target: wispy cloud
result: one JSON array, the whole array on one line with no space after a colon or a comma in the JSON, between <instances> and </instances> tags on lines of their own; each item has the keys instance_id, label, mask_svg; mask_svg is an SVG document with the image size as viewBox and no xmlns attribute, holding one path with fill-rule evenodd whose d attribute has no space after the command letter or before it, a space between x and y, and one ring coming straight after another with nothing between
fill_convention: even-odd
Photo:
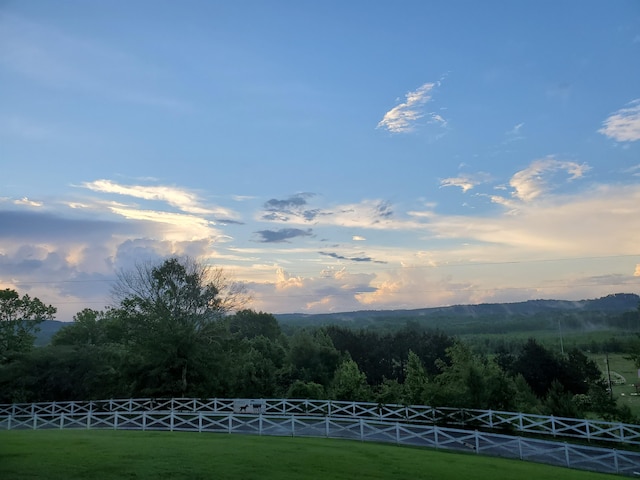
<instances>
[{"instance_id":1,"label":"wispy cloud","mask_svg":"<svg viewBox=\"0 0 640 480\"><path fill-rule=\"evenodd\" d=\"M517 198L523 201L531 201L538 197L549 188L549 181L554 173L563 172L569 175L569 181L582 177L587 170L591 169L587 165L569 161L559 161L552 157L547 157L533 162L526 168L514 174L510 181L510 185L514 190L513 195ZM561 181L565 182L566 178Z\"/></svg>"},{"instance_id":2,"label":"wispy cloud","mask_svg":"<svg viewBox=\"0 0 640 480\"><path fill-rule=\"evenodd\" d=\"M629 103L627 107L621 109L611 115L603 122L603 127L597 131L608 137L620 142L631 142L640 140L640 99L636 99Z\"/></svg>"},{"instance_id":3,"label":"wispy cloud","mask_svg":"<svg viewBox=\"0 0 640 480\"><path fill-rule=\"evenodd\" d=\"M476 174L463 174L456 177L452 177L443 179L440 182L441 187L447 187L452 186L461 188L464 193L483 183L487 180L488 176L483 173L478 173Z\"/></svg>"},{"instance_id":4,"label":"wispy cloud","mask_svg":"<svg viewBox=\"0 0 640 480\"><path fill-rule=\"evenodd\" d=\"M320 251L319 254L325 256L340 260L346 260L356 262L370 262L382 264L388 263L384 261L375 260L371 257L367 256L347 257L333 252L328 252Z\"/></svg>"},{"instance_id":5,"label":"wispy cloud","mask_svg":"<svg viewBox=\"0 0 640 480\"><path fill-rule=\"evenodd\" d=\"M197 194L186 189L168 186L122 185L105 179L101 179L91 182L85 182L82 186L92 191L104 193L109 193L147 200L162 201L184 212L196 215L211 215L228 219L232 219L238 217L236 213L228 209L220 207L205 207Z\"/></svg>"},{"instance_id":6,"label":"wispy cloud","mask_svg":"<svg viewBox=\"0 0 640 480\"><path fill-rule=\"evenodd\" d=\"M257 231L259 238L258 242L265 243L277 243L286 242L291 239L299 237L303 237L312 236L312 230L310 229L305 230L293 228L283 228L285 229L273 230L265 230Z\"/></svg>"},{"instance_id":7,"label":"wispy cloud","mask_svg":"<svg viewBox=\"0 0 640 480\"><path fill-rule=\"evenodd\" d=\"M405 95L406 100L385 113L383 119L377 124L377 128L381 128L393 133L405 133L413 131L415 127L415 123L423 117L428 117L428 121L442 125L446 125L445 119L438 114L426 112L424 108L425 104L431 99L431 92L437 84L435 83L425 83L414 91L409 92Z\"/></svg>"},{"instance_id":8,"label":"wispy cloud","mask_svg":"<svg viewBox=\"0 0 640 480\"><path fill-rule=\"evenodd\" d=\"M34 201L27 198L28 197L24 197L18 200L14 200L13 204L20 205L34 207L39 207L43 206L43 203L38 201Z\"/></svg>"},{"instance_id":9,"label":"wispy cloud","mask_svg":"<svg viewBox=\"0 0 640 480\"><path fill-rule=\"evenodd\" d=\"M522 122L517 124L512 128L506 132L506 138L503 143L505 144L521 140L525 138L522 132L524 126L524 122Z\"/></svg>"}]
</instances>

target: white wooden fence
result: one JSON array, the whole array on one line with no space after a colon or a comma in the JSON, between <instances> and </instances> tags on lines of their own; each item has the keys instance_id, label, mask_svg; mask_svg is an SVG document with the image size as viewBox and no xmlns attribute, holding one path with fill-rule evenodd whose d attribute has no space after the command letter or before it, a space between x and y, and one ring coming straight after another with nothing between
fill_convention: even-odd
<instances>
[{"instance_id":1,"label":"white wooden fence","mask_svg":"<svg viewBox=\"0 0 640 480\"><path fill-rule=\"evenodd\" d=\"M39 411L44 404L34 404L32 412L21 410L0 416L0 428L12 430L23 429L87 429L148 430L234 433L281 436L340 438L418 446L477 453L484 455L518 459L578 469L640 477L640 453L519 437L500 434L441 427L433 425L413 424L365 418L341 418L335 417L269 413L248 414L216 413L208 411L148 410L140 409L105 412L95 410L91 404L79 406L78 402L65 402L65 407L79 407L71 412L63 411L62 404L48 404L53 412ZM131 406L138 404L138 400L131 400Z\"/></svg>"},{"instance_id":2,"label":"white wooden fence","mask_svg":"<svg viewBox=\"0 0 640 480\"><path fill-rule=\"evenodd\" d=\"M6 416L41 415L110 412L129 413L144 412L182 412L219 414L232 413L243 413L243 405L245 413L255 413L304 416L318 416L334 418L353 418L429 425L452 426L509 433L531 434L537 436L552 436L556 438L575 438L592 442L613 442L622 445L640 445L640 425L499 411L432 407L417 405L408 406L393 404L380 404L364 402L350 402L323 400L274 399L200 399L188 398L146 399L129 399L35 403L0 404L0 421Z\"/></svg>"}]
</instances>

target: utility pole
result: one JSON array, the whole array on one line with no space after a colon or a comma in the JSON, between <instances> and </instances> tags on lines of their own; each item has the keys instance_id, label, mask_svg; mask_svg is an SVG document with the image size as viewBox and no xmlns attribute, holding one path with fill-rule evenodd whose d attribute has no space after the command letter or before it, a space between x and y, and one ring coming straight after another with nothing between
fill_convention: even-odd
<instances>
[{"instance_id":1,"label":"utility pole","mask_svg":"<svg viewBox=\"0 0 640 480\"><path fill-rule=\"evenodd\" d=\"M562 333L561 325L561 321L559 317L558 319L559 333L560 339L561 353L564 358L563 336Z\"/></svg>"},{"instance_id":2,"label":"utility pole","mask_svg":"<svg viewBox=\"0 0 640 480\"><path fill-rule=\"evenodd\" d=\"M613 400L613 395L611 377L609 362L608 352L606 352L605 362L606 362L607 371L608 385L611 400L612 398Z\"/></svg>"}]
</instances>

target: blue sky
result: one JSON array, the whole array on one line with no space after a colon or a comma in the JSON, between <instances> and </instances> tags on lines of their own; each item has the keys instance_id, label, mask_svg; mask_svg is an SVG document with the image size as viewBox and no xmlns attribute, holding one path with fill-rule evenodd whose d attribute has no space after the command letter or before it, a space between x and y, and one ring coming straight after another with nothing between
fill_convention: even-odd
<instances>
[{"instance_id":1,"label":"blue sky","mask_svg":"<svg viewBox=\"0 0 640 480\"><path fill-rule=\"evenodd\" d=\"M59 1L0 2L0 286L37 296L58 307L61 321L85 307L100 309L109 303L109 288L117 270L130 268L138 261L187 254L224 269L230 277L246 283L254 309L277 313L406 308L543 298L582 299L620 292L640 293L640 4L636 1L526 1L518 2L212 1Z\"/></svg>"}]
</instances>

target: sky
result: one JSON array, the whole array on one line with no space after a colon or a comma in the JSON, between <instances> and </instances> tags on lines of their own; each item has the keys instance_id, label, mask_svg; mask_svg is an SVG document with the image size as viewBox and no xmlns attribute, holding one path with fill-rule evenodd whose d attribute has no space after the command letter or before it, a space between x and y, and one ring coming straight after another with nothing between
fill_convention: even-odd
<instances>
[{"instance_id":1,"label":"sky","mask_svg":"<svg viewBox=\"0 0 640 480\"><path fill-rule=\"evenodd\" d=\"M84 308L102 309L113 302L110 292L117 273L172 256L190 256L222 270L231 280L244 283L252 309L275 313L312 313L413 308L540 299L578 300L616 293L640 293L640 4L637 0L401 1L166 1L0 1L0 288L12 288L58 307L58 320L67 321Z\"/></svg>"}]
</instances>

